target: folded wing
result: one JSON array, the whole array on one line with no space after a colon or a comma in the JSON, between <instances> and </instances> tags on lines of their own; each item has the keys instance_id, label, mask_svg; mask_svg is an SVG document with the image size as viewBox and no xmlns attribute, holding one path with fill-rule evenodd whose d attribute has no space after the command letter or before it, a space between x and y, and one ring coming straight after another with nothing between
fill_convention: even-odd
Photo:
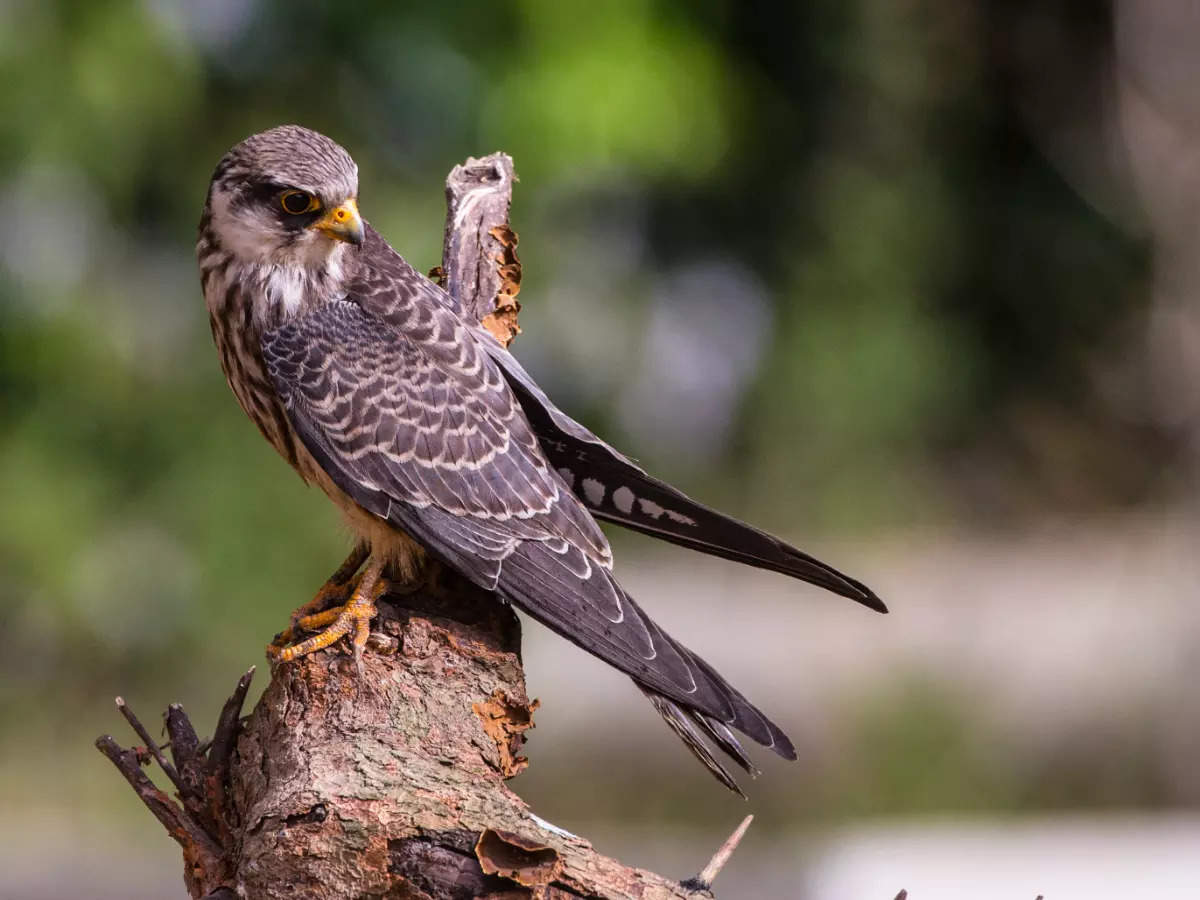
<instances>
[{"instance_id":1,"label":"folded wing","mask_svg":"<svg viewBox=\"0 0 1200 900\"><path fill-rule=\"evenodd\" d=\"M300 440L337 485L357 503L411 535L435 555L480 586L492 590L577 645L633 677L690 747L701 733L745 767L750 764L729 729L736 729L785 757L795 758L791 743L775 725L701 659L667 635L634 602L612 576L609 544L590 514L549 462L519 403L493 360L464 342L448 308L421 309L421 322L402 331L394 327L395 303L386 315L375 315L368 300L330 303L265 335L262 348L265 364ZM730 775L717 763L713 773L727 782Z\"/></svg>"}]
</instances>

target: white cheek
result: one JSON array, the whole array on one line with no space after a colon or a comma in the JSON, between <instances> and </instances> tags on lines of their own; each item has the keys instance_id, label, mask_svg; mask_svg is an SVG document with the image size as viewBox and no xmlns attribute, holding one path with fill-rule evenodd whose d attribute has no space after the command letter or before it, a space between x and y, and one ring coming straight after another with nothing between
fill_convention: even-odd
<instances>
[{"instance_id":1,"label":"white cheek","mask_svg":"<svg viewBox=\"0 0 1200 900\"><path fill-rule=\"evenodd\" d=\"M336 242L317 231L305 228L294 236L288 255L288 261L298 265L307 266L314 268L323 265L327 261Z\"/></svg>"},{"instance_id":2,"label":"white cheek","mask_svg":"<svg viewBox=\"0 0 1200 900\"><path fill-rule=\"evenodd\" d=\"M220 198L214 203L213 216L214 228L225 248L239 258L248 262L264 261L278 251L280 239L277 230L258 213L250 209L244 208L237 210L231 209L226 198Z\"/></svg>"}]
</instances>

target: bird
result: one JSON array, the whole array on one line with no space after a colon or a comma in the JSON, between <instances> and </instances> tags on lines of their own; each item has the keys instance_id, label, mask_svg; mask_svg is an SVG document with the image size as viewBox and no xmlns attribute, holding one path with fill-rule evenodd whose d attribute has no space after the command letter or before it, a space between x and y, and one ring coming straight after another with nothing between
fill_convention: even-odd
<instances>
[{"instance_id":1,"label":"bird","mask_svg":"<svg viewBox=\"0 0 1200 900\"><path fill-rule=\"evenodd\" d=\"M462 312L446 291L409 265L364 218L358 208L358 168L348 152L328 136L298 125L282 125L249 137L228 150L214 169L200 222L196 250L203 293L221 366L238 403L272 446L310 485L317 485L342 512L357 539L351 554L268 651L282 664L348 639L359 668L376 607L389 582L416 580L432 562L447 567L632 678L675 733L721 784L745 797L727 766L729 759L752 776L759 774L736 732L788 759L796 759L795 747L782 730L698 655L665 632L633 599L614 576L613 553L599 521L615 523L695 550L799 578L883 613L888 609L869 587L769 534L696 502L648 472L559 409L503 344Z\"/></svg>"}]
</instances>

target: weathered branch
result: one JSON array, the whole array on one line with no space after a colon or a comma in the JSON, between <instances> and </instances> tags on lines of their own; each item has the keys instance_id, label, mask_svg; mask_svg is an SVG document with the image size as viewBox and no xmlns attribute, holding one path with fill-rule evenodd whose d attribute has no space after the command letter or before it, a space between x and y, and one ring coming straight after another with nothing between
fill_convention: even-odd
<instances>
[{"instance_id":1,"label":"weathered branch","mask_svg":"<svg viewBox=\"0 0 1200 900\"><path fill-rule=\"evenodd\" d=\"M481 323L506 346L521 332L516 320L521 306L516 298L520 290L521 266L516 251L518 239L509 222L512 186L516 179L512 159L504 153L495 153L482 159L469 158L451 171L446 183L447 210L442 263L439 273L448 292L461 309Z\"/></svg>"},{"instance_id":2,"label":"weathered branch","mask_svg":"<svg viewBox=\"0 0 1200 900\"><path fill-rule=\"evenodd\" d=\"M520 659L520 624L510 608L446 570L437 569L427 585L414 593L384 597L364 659L363 678L342 647L273 667L271 682L248 720L239 718L253 670L241 678L208 743L203 743L181 707L173 705L165 715L172 762L122 701L118 704L146 749L123 750L108 736L96 742L184 851L187 889L194 898L469 898L635 898L662 900L710 894L711 883L749 824L747 819L702 873L685 885L596 854L588 842L540 820L504 783L528 764L520 752L537 703L528 698ZM448 213L442 277L453 299L506 343L516 334L520 268L507 218L514 177L511 158L496 154L455 168L447 181ZM153 759L176 788L178 804L153 784L140 767Z\"/></svg>"}]
</instances>

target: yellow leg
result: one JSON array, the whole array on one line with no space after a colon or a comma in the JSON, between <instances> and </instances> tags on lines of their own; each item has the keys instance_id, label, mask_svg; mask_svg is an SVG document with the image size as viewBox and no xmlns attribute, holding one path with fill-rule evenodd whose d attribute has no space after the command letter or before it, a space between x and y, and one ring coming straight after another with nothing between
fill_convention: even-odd
<instances>
[{"instance_id":1,"label":"yellow leg","mask_svg":"<svg viewBox=\"0 0 1200 900\"><path fill-rule=\"evenodd\" d=\"M272 643L276 646L285 646L294 640L301 629L312 630L334 620L337 612L348 601L358 582L358 571L369 554L368 546L361 542L356 544L346 559L324 584L313 598L292 612L288 628L276 635ZM335 612L334 617L323 617L330 612Z\"/></svg>"},{"instance_id":2,"label":"yellow leg","mask_svg":"<svg viewBox=\"0 0 1200 900\"><path fill-rule=\"evenodd\" d=\"M369 623L377 612L375 602L387 589L387 582L382 578L383 560L371 559L347 603L342 607L303 617L299 621L300 627L319 627L327 625L321 632L299 643L288 646L270 645L267 652L273 658L282 662L290 661L328 647L347 634L352 634L352 643L356 659L361 664L361 654L369 636Z\"/></svg>"}]
</instances>

